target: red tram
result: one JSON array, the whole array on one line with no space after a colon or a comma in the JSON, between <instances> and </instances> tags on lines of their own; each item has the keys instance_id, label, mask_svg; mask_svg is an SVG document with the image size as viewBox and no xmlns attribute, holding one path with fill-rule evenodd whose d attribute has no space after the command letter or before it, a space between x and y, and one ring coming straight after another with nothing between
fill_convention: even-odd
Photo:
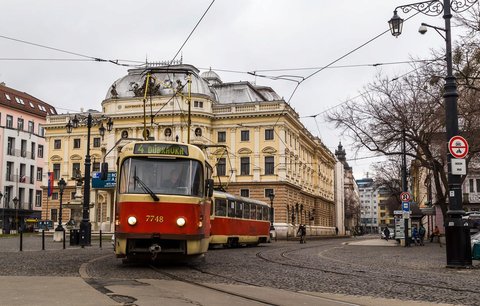
<instances>
[{"instance_id":1,"label":"red tram","mask_svg":"<svg viewBox=\"0 0 480 306\"><path fill-rule=\"evenodd\" d=\"M224 192L214 191L213 196L213 204L212 213L210 219L211 224L210 243L211 246L221 245L231 247L243 245L257 245L260 243L268 242L270 238L270 216L269 218L270 209L269 205L263 202L248 198L235 196Z\"/></svg>"},{"instance_id":2,"label":"red tram","mask_svg":"<svg viewBox=\"0 0 480 306\"><path fill-rule=\"evenodd\" d=\"M136 141L123 146L117 161L118 177L115 204L115 253L118 258L134 259L139 257L156 259L166 255L183 256L188 257L201 255L207 252L210 239L210 211L213 182L211 178L212 169L207 162L204 154L197 146L172 142Z\"/></svg>"}]
</instances>

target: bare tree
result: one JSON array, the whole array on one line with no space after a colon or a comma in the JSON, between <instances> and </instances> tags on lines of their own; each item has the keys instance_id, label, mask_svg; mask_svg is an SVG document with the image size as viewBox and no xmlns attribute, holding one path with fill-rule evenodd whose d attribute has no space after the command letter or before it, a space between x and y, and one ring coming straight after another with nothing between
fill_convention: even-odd
<instances>
[{"instance_id":1,"label":"bare tree","mask_svg":"<svg viewBox=\"0 0 480 306\"><path fill-rule=\"evenodd\" d=\"M328 120L334 122L338 128L342 128L345 134L351 138L358 149L365 148L370 151L388 156L402 156L403 131L405 129L406 155L431 173L436 197L435 201L441 208L445 217L447 209L447 193L448 187L446 159L447 149L445 130L445 112L443 96L444 82L440 76L445 75L445 68L443 57L434 53L437 60L431 63L412 66L413 72L405 76L391 80L380 75L370 84L366 86L360 102L349 102L328 114ZM480 45L471 39L468 44L464 42L455 49L454 58L459 95L458 105L459 115L459 127L463 134L469 141L471 154L467 157L467 162L480 151L480 137L475 137L480 131L479 83L480 65Z\"/></svg>"}]
</instances>

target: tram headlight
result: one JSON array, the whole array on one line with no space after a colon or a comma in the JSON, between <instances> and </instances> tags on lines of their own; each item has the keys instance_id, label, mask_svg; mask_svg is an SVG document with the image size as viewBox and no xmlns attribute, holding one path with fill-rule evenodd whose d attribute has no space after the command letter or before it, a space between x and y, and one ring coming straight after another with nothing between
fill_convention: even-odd
<instances>
[{"instance_id":1,"label":"tram headlight","mask_svg":"<svg viewBox=\"0 0 480 306\"><path fill-rule=\"evenodd\" d=\"M136 217L132 216L128 217L127 221L129 225L133 226L134 225L138 222L137 221Z\"/></svg>"},{"instance_id":2,"label":"tram headlight","mask_svg":"<svg viewBox=\"0 0 480 306\"><path fill-rule=\"evenodd\" d=\"M181 217L179 217L176 221L176 222L179 227L183 227L186 223L186 222L185 218Z\"/></svg>"}]
</instances>

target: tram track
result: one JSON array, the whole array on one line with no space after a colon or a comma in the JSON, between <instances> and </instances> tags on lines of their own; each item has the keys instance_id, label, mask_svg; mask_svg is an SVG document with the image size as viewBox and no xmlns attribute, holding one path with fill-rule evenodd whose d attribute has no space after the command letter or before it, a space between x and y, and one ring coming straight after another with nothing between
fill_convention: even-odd
<instances>
[{"instance_id":1,"label":"tram track","mask_svg":"<svg viewBox=\"0 0 480 306\"><path fill-rule=\"evenodd\" d=\"M216 287L215 286L190 280L185 277L178 276L172 273L161 270L157 267L150 265L150 268L162 275L170 278L174 280L179 281L191 285L215 291L229 296L233 296L241 298L246 300L255 302L266 305L279 306L281 304L275 304L270 301L238 293ZM195 268L188 266L191 270L195 270L202 273L207 274L218 277L227 278L224 276L207 272L200 269ZM230 278L230 280L234 280L236 282L244 284L251 286L260 287L252 283L244 282L245 281L235 280Z\"/></svg>"},{"instance_id":2,"label":"tram track","mask_svg":"<svg viewBox=\"0 0 480 306\"><path fill-rule=\"evenodd\" d=\"M357 269L353 271L341 271L339 267L337 266L333 269L321 267L314 267L306 266L304 260L301 261L298 259L288 256L288 254L301 251L301 250L317 248L320 246L308 246L310 247L305 247L286 250L280 253L280 257L294 262L288 262L273 260L264 255L266 252L257 252L255 256L267 262L295 268L333 274L351 277L375 279L387 283L402 284L410 286L419 286L425 288L426 290L431 289L439 289L460 292L480 294L480 290L457 287L453 287L451 283L442 285L425 283L417 281L416 279L405 275L387 274L383 270L381 273L374 271L368 271L368 269ZM347 263L343 261L322 256L323 258L338 262L345 263L352 267L353 263ZM330 250L332 249L322 250L322 253ZM323 247L328 245L322 245ZM358 267L362 266L356 265Z\"/></svg>"}]
</instances>

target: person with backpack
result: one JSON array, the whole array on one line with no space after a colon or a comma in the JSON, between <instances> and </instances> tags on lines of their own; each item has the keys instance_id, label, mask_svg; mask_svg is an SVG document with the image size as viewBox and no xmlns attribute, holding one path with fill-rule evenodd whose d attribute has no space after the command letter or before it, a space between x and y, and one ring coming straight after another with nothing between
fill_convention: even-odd
<instances>
[{"instance_id":1,"label":"person with backpack","mask_svg":"<svg viewBox=\"0 0 480 306\"><path fill-rule=\"evenodd\" d=\"M419 237L420 241L420 245L423 246L424 246L424 240L426 231L423 225L424 224L421 224L418 232Z\"/></svg>"}]
</instances>

